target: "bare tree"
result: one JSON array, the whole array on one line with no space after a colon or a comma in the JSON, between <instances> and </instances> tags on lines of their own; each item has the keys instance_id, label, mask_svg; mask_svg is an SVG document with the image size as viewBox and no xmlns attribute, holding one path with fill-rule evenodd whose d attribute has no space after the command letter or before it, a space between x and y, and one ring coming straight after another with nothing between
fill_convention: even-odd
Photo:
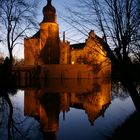
<instances>
[{"instance_id":1,"label":"bare tree","mask_svg":"<svg viewBox=\"0 0 140 140\"><path fill-rule=\"evenodd\" d=\"M0 35L2 43L8 48L9 56L12 64L13 56L13 48L21 43L21 40L31 28L35 27L37 22L36 21L36 16L35 12L36 12L37 3L33 1L21 0L1 0L0 5L0 31L1 29Z\"/></svg>"},{"instance_id":2,"label":"bare tree","mask_svg":"<svg viewBox=\"0 0 140 140\"><path fill-rule=\"evenodd\" d=\"M71 8L66 8L70 11L70 16L68 20L66 17L65 21L71 24L83 33L84 33L90 29L94 29L98 32L103 35L105 40L109 45L111 42L111 48L115 48L116 55L114 56L109 48L109 46L104 46L106 51L109 53L109 57L113 62L115 58L120 61L125 60L128 56L131 53L135 54L134 53L138 55L140 51L140 4L139 0L88 0L78 0L80 1L76 2L77 5L75 10Z\"/></svg>"},{"instance_id":3,"label":"bare tree","mask_svg":"<svg viewBox=\"0 0 140 140\"><path fill-rule=\"evenodd\" d=\"M131 53L139 55L140 51L140 1L138 0L80 0L75 2L80 5L78 5L76 9L72 9L72 7L66 9L68 9L70 13L70 17L66 18L64 18L65 21L70 24L77 29L84 33L89 30L89 28L93 29L97 31L104 36L104 40L107 42L103 44L103 47L107 53L107 55L114 64L116 64L117 68L121 75L121 83L122 81L124 87L126 87L138 111L140 111L140 107L139 100L140 102L140 97L134 83L133 76L134 71L132 63L130 59L130 55ZM110 45L107 44L112 44Z\"/></svg>"}]
</instances>

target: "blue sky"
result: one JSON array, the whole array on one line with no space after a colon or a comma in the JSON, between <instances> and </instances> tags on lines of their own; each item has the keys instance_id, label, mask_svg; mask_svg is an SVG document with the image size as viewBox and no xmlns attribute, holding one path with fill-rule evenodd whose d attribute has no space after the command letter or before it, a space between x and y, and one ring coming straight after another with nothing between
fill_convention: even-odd
<instances>
[{"instance_id":1,"label":"blue sky","mask_svg":"<svg viewBox=\"0 0 140 140\"><path fill-rule=\"evenodd\" d=\"M52 0L52 5L56 8L57 16L57 21L59 25L59 29L60 37L61 39L63 35L63 33L65 30L66 38L71 44L83 42L85 40L85 36L81 34L75 29L70 25L68 24L63 20L62 20L61 16L66 16L67 14L67 8L65 7L69 6L73 7L71 6L74 5L76 2L76 0ZM47 0L43 0L41 3L39 11L40 13L39 21L42 21L42 11L43 7L47 4Z\"/></svg>"}]
</instances>

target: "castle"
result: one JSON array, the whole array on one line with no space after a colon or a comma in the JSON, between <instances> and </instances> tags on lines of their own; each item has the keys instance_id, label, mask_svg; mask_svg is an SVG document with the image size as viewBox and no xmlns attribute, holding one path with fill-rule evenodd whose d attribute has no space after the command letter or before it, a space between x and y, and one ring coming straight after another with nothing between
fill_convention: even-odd
<instances>
[{"instance_id":1,"label":"castle","mask_svg":"<svg viewBox=\"0 0 140 140\"><path fill-rule=\"evenodd\" d=\"M107 67L107 71L110 71L110 62L108 58L106 57L106 53L103 48L102 46L105 41L101 38L96 35L92 29L92 32L91 30L87 39L84 43L76 44L71 45L69 42L64 39L61 41L59 37L59 27L56 18L56 9L52 6L51 1L52 0L48 0L47 4L43 9L43 16L44 16L42 21L40 24L40 29L36 34L29 38L25 38L24 41L24 64L26 65L30 65L34 66L39 65L47 68L45 68L48 74L51 69L52 69L52 65L49 64L53 64L53 69L54 69L56 64L58 69L58 75L63 75L63 77L67 78L67 76L65 75L70 75L70 73L64 75L64 72L67 66L68 69L77 68L74 73L78 73L79 75L79 71L87 69L88 68L83 65L90 65L94 66L94 71L100 70L104 67ZM88 73L88 78L91 74ZM76 66L72 66L73 63ZM90 71L92 70L89 67ZM83 77L87 77L87 76L83 76Z\"/></svg>"},{"instance_id":2,"label":"castle","mask_svg":"<svg viewBox=\"0 0 140 140\"><path fill-rule=\"evenodd\" d=\"M24 53L25 65L33 65L40 64L38 65L49 64L59 64L60 56L60 48L59 43L60 45L59 32L58 25L56 21L56 11L54 7L52 6L51 1L52 0L48 0L48 1L47 5L43 8L43 13L44 17L42 22L40 24L40 29L35 35L30 38L26 38L24 41Z\"/></svg>"}]
</instances>

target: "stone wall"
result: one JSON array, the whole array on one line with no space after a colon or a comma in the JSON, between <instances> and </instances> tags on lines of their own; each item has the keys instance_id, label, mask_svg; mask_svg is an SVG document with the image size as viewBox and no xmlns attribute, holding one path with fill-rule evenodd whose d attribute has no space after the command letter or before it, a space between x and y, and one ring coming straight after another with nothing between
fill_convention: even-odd
<instances>
[{"instance_id":1,"label":"stone wall","mask_svg":"<svg viewBox=\"0 0 140 140\"><path fill-rule=\"evenodd\" d=\"M38 77L43 78L59 78L63 79L68 78L74 78L78 79L85 78L97 78L106 77L110 77L111 73L111 65L109 64L105 66L105 65L98 66L96 65L91 65L93 66L87 65L82 65L78 64L74 65L68 64L67 65L61 64L53 64L51 65L45 65L41 66L40 76ZM98 68L99 67L101 68Z\"/></svg>"}]
</instances>

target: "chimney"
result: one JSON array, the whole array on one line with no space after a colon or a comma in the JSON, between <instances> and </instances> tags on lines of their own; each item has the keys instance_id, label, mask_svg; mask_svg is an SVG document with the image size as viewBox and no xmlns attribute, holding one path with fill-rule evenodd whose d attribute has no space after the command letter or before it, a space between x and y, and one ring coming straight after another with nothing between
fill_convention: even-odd
<instances>
[{"instance_id":1,"label":"chimney","mask_svg":"<svg viewBox=\"0 0 140 140\"><path fill-rule=\"evenodd\" d=\"M65 42L65 30L63 33L63 42Z\"/></svg>"}]
</instances>

